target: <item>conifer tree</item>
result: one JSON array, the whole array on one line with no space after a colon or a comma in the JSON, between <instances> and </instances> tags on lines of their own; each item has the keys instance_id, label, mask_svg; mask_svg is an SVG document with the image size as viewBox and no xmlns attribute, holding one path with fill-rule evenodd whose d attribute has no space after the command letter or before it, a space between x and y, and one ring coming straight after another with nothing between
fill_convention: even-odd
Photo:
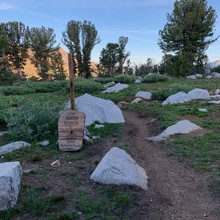
<instances>
[{"instance_id":1,"label":"conifer tree","mask_svg":"<svg viewBox=\"0 0 220 220\"><path fill-rule=\"evenodd\" d=\"M167 18L168 22L164 27L164 29L159 31L160 39L158 44L165 54L174 53L175 57L173 60L173 64L175 68L174 73L177 75L186 75L190 74L195 71L202 72L203 68L207 61L207 56L205 52L211 43L215 42L218 38L214 38L214 30L216 19L216 14L215 10L207 5L207 0L176 0L174 4L174 8L172 14L167 14Z\"/></svg>"},{"instance_id":2,"label":"conifer tree","mask_svg":"<svg viewBox=\"0 0 220 220\"><path fill-rule=\"evenodd\" d=\"M73 57L77 58L73 60L74 66L77 67L80 76L87 78L91 77L90 65L91 57L91 53L94 46L100 42L100 38L98 37L98 33L95 27L91 22L87 21L81 22L72 20L67 23L66 31L63 34L63 43L67 46L69 50L72 54L72 58Z\"/></svg>"}]
</instances>

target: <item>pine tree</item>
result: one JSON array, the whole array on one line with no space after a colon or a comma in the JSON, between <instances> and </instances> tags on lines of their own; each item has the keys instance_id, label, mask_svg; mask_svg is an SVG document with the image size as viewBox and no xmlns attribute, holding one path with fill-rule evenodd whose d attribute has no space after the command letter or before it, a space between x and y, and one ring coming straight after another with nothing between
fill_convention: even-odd
<instances>
[{"instance_id":1,"label":"pine tree","mask_svg":"<svg viewBox=\"0 0 220 220\"><path fill-rule=\"evenodd\" d=\"M78 70L80 76L87 78L91 77L90 65L91 57L91 53L94 46L100 42L100 38L98 37L98 33L95 27L91 22L87 21L81 22L72 20L67 23L66 31L63 34L63 42L68 48L73 57L77 58L73 60L74 65L75 69L75 72ZM76 69L77 66L77 70Z\"/></svg>"},{"instance_id":2,"label":"pine tree","mask_svg":"<svg viewBox=\"0 0 220 220\"><path fill-rule=\"evenodd\" d=\"M55 46L56 43L54 31L52 28L48 28L48 29L42 26L41 28L34 27L29 30L28 33L29 43L30 47L34 54L31 58L31 60L35 67L37 68L38 74L43 79L47 79L48 77L48 72L50 68L50 59L51 53L58 50L59 49L59 45Z\"/></svg>"},{"instance_id":3,"label":"pine tree","mask_svg":"<svg viewBox=\"0 0 220 220\"><path fill-rule=\"evenodd\" d=\"M175 53L175 57L174 62L176 61L178 63L173 63L173 67L178 75L186 75L190 74L195 71L202 72L205 64L207 60L207 56L205 52L209 45L217 40L217 38L213 38L216 18L217 17L215 11L212 7L208 7L207 0L176 0L172 14L168 14L167 17L168 23L164 27L164 29L159 31L160 39L158 44L165 54L171 53Z\"/></svg>"},{"instance_id":4,"label":"pine tree","mask_svg":"<svg viewBox=\"0 0 220 220\"><path fill-rule=\"evenodd\" d=\"M27 51L28 47L27 36L27 29L25 25L21 22L14 21L16 22L1 23L0 26L0 36L4 36L7 40L7 50L5 50L5 54L9 63L12 67L12 69L17 71L21 77L22 75L22 70L26 62L26 60L28 56Z\"/></svg>"}]
</instances>

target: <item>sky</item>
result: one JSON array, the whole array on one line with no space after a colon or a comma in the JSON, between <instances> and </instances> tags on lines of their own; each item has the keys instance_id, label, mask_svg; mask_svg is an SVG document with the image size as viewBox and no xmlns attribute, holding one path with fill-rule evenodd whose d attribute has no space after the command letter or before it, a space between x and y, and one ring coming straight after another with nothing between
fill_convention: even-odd
<instances>
[{"instance_id":1,"label":"sky","mask_svg":"<svg viewBox=\"0 0 220 220\"><path fill-rule=\"evenodd\" d=\"M175 0L0 0L0 22L19 21L23 22L26 26L33 27L39 27L43 26L47 28L53 28L56 35L57 43L66 50L68 51L66 47L62 44L62 33L66 28L67 22L71 20L83 21L86 20L94 24L98 32L101 42L95 46L92 52L92 60L98 63L101 50L106 47L107 43L117 43L120 36L128 37L128 42L125 48L131 53L130 57L131 63L137 65L146 63L147 59L150 58L156 63L160 63L163 54L158 45L159 35L159 30L162 30L167 21L166 14L172 12ZM210 61L220 60L220 38L218 41L212 44L206 52ZM220 35L220 0L208 0L208 5L213 7L219 17L217 19L215 29L215 35L216 37Z\"/></svg>"}]
</instances>

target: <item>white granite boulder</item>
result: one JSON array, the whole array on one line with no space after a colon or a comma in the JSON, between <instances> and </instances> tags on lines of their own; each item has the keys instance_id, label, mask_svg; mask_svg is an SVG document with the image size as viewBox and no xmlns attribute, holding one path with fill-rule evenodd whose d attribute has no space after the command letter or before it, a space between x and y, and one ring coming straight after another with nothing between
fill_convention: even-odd
<instances>
[{"instance_id":1,"label":"white granite boulder","mask_svg":"<svg viewBox=\"0 0 220 220\"><path fill-rule=\"evenodd\" d=\"M206 78L209 79L213 78L213 75L207 75Z\"/></svg>"},{"instance_id":2,"label":"white granite boulder","mask_svg":"<svg viewBox=\"0 0 220 220\"><path fill-rule=\"evenodd\" d=\"M212 74L214 78L220 78L220 73L216 72L212 72L211 74Z\"/></svg>"},{"instance_id":3,"label":"white granite boulder","mask_svg":"<svg viewBox=\"0 0 220 220\"><path fill-rule=\"evenodd\" d=\"M0 155L1 155L17 150L21 148L28 147L32 146L28 143L23 141L18 141L16 142L15 142L8 144L5 145L0 147Z\"/></svg>"},{"instance_id":4,"label":"white granite boulder","mask_svg":"<svg viewBox=\"0 0 220 220\"><path fill-rule=\"evenodd\" d=\"M209 100L210 98L209 93L208 91L204 89L200 89L196 88L197 89L194 89L187 93L188 99L191 100L202 99Z\"/></svg>"},{"instance_id":5,"label":"white granite boulder","mask_svg":"<svg viewBox=\"0 0 220 220\"><path fill-rule=\"evenodd\" d=\"M0 131L0 136L2 136L9 133L10 132Z\"/></svg>"},{"instance_id":6,"label":"white granite boulder","mask_svg":"<svg viewBox=\"0 0 220 220\"><path fill-rule=\"evenodd\" d=\"M41 142L38 142L37 145L40 146L45 147L48 146L50 144L49 141L50 140L45 140Z\"/></svg>"},{"instance_id":7,"label":"white granite boulder","mask_svg":"<svg viewBox=\"0 0 220 220\"><path fill-rule=\"evenodd\" d=\"M131 104L135 104L140 102L144 100L141 98L135 98L131 103Z\"/></svg>"},{"instance_id":8,"label":"white granite boulder","mask_svg":"<svg viewBox=\"0 0 220 220\"><path fill-rule=\"evenodd\" d=\"M195 74L196 78L203 78L203 75L198 73Z\"/></svg>"},{"instance_id":9,"label":"white granite boulder","mask_svg":"<svg viewBox=\"0 0 220 220\"><path fill-rule=\"evenodd\" d=\"M22 170L20 163L21 162L6 162L4 163L0 163L0 211L6 210L7 209L12 208L16 205L19 193L20 187L21 182Z\"/></svg>"},{"instance_id":10,"label":"white granite boulder","mask_svg":"<svg viewBox=\"0 0 220 220\"><path fill-rule=\"evenodd\" d=\"M140 187L145 190L147 189L147 180L148 178L144 169L137 164L125 151L116 147L113 147L102 159L92 174L90 178L96 182L98 182L104 184L113 184L120 185L124 184L131 185L135 185Z\"/></svg>"},{"instance_id":11,"label":"white granite boulder","mask_svg":"<svg viewBox=\"0 0 220 220\"><path fill-rule=\"evenodd\" d=\"M166 105L179 103L183 103L187 101L188 101L187 94L185 92L181 91L182 92L179 92L175 94L169 96L162 104L162 105Z\"/></svg>"},{"instance_id":12,"label":"white granite boulder","mask_svg":"<svg viewBox=\"0 0 220 220\"><path fill-rule=\"evenodd\" d=\"M182 120L164 130L161 134L153 137L147 138L147 140L152 141L160 141L165 140L171 136L177 134L187 134L191 132L202 128L191 122L187 120Z\"/></svg>"},{"instance_id":13,"label":"white granite boulder","mask_svg":"<svg viewBox=\"0 0 220 220\"><path fill-rule=\"evenodd\" d=\"M151 92L139 91L135 96L135 97L142 98L148 100L150 100L152 97L152 93Z\"/></svg>"},{"instance_id":14,"label":"white granite boulder","mask_svg":"<svg viewBox=\"0 0 220 220\"><path fill-rule=\"evenodd\" d=\"M143 82L139 79L136 79L135 82L136 83L140 83Z\"/></svg>"},{"instance_id":15,"label":"white granite boulder","mask_svg":"<svg viewBox=\"0 0 220 220\"><path fill-rule=\"evenodd\" d=\"M190 75L185 78L189 79L196 79L196 76L194 75Z\"/></svg>"},{"instance_id":16,"label":"white granite boulder","mask_svg":"<svg viewBox=\"0 0 220 220\"><path fill-rule=\"evenodd\" d=\"M220 93L220 89L216 89L215 91L215 95L219 95Z\"/></svg>"},{"instance_id":17,"label":"white granite boulder","mask_svg":"<svg viewBox=\"0 0 220 220\"><path fill-rule=\"evenodd\" d=\"M125 84L118 83L113 86L108 88L101 93L107 93L116 92L117 94L117 92L122 90L128 88L128 86L129 85Z\"/></svg>"},{"instance_id":18,"label":"white granite boulder","mask_svg":"<svg viewBox=\"0 0 220 220\"><path fill-rule=\"evenodd\" d=\"M85 94L81 96L76 98L75 102L76 106L76 109L81 112L84 112L86 116L85 125L90 125L96 121L98 121L102 123L124 123L125 121L122 113L119 107L112 102L111 100L107 100L93 96L88 94ZM70 104L69 101L66 105L66 108L70 108Z\"/></svg>"},{"instance_id":19,"label":"white granite boulder","mask_svg":"<svg viewBox=\"0 0 220 220\"><path fill-rule=\"evenodd\" d=\"M199 89L197 88L192 90L186 94L186 93L182 91L172 95L167 98L162 104L163 105L165 105L174 104L187 102L192 100L201 99L209 100L210 98L210 96L207 90L203 89Z\"/></svg>"},{"instance_id":20,"label":"white granite boulder","mask_svg":"<svg viewBox=\"0 0 220 220\"><path fill-rule=\"evenodd\" d=\"M220 104L220 100L216 100L218 101L209 101L210 104Z\"/></svg>"},{"instance_id":21,"label":"white granite boulder","mask_svg":"<svg viewBox=\"0 0 220 220\"><path fill-rule=\"evenodd\" d=\"M115 82L109 82L103 85L104 87L105 88L115 85Z\"/></svg>"}]
</instances>

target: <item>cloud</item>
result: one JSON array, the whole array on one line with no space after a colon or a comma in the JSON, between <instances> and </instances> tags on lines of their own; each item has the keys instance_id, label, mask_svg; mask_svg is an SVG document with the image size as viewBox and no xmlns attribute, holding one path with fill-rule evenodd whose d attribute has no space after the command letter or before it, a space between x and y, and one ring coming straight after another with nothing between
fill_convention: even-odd
<instances>
[{"instance_id":1,"label":"cloud","mask_svg":"<svg viewBox=\"0 0 220 220\"><path fill-rule=\"evenodd\" d=\"M174 4L175 0L128 0L124 1L114 0L105 0L103 4L103 0L96 0L92 1L84 0L80 0L80 4L76 4L76 7L79 8L83 7L96 8L116 8L114 7L121 8L133 8L148 7L155 6L160 7L169 6ZM72 0L76 2L74 3L79 3L79 0Z\"/></svg>"},{"instance_id":2,"label":"cloud","mask_svg":"<svg viewBox=\"0 0 220 220\"><path fill-rule=\"evenodd\" d=\"M129 36L129 40L130 39L142 42L154 44L158 42L151 40L149 40L145 39L133 36Z\"/></svg>"},{"instance_id":3,"label":"cloud","mask_svg":"<svg viewBox=\"0 0 220 220\"><path fill-rule=\"evenodd\" d=\"M13 6L3 2L0 2L0 10L8 10L14 8Z\"/></svg>"},{"instance_id":4,"label":"cloud","mask_svg":"<svg viewBox=\"0 0 220 220\"><path fill-rule=\"evenodd\" d=\"M154 29L148 30L141 30L137 29L136 31L136 29L132 30L125 30L121 29L123 30L102 30L99 32L106 33L133 33L148 34L153 34L158 33L158 30Z\"/></svg>"}]
</instances>

